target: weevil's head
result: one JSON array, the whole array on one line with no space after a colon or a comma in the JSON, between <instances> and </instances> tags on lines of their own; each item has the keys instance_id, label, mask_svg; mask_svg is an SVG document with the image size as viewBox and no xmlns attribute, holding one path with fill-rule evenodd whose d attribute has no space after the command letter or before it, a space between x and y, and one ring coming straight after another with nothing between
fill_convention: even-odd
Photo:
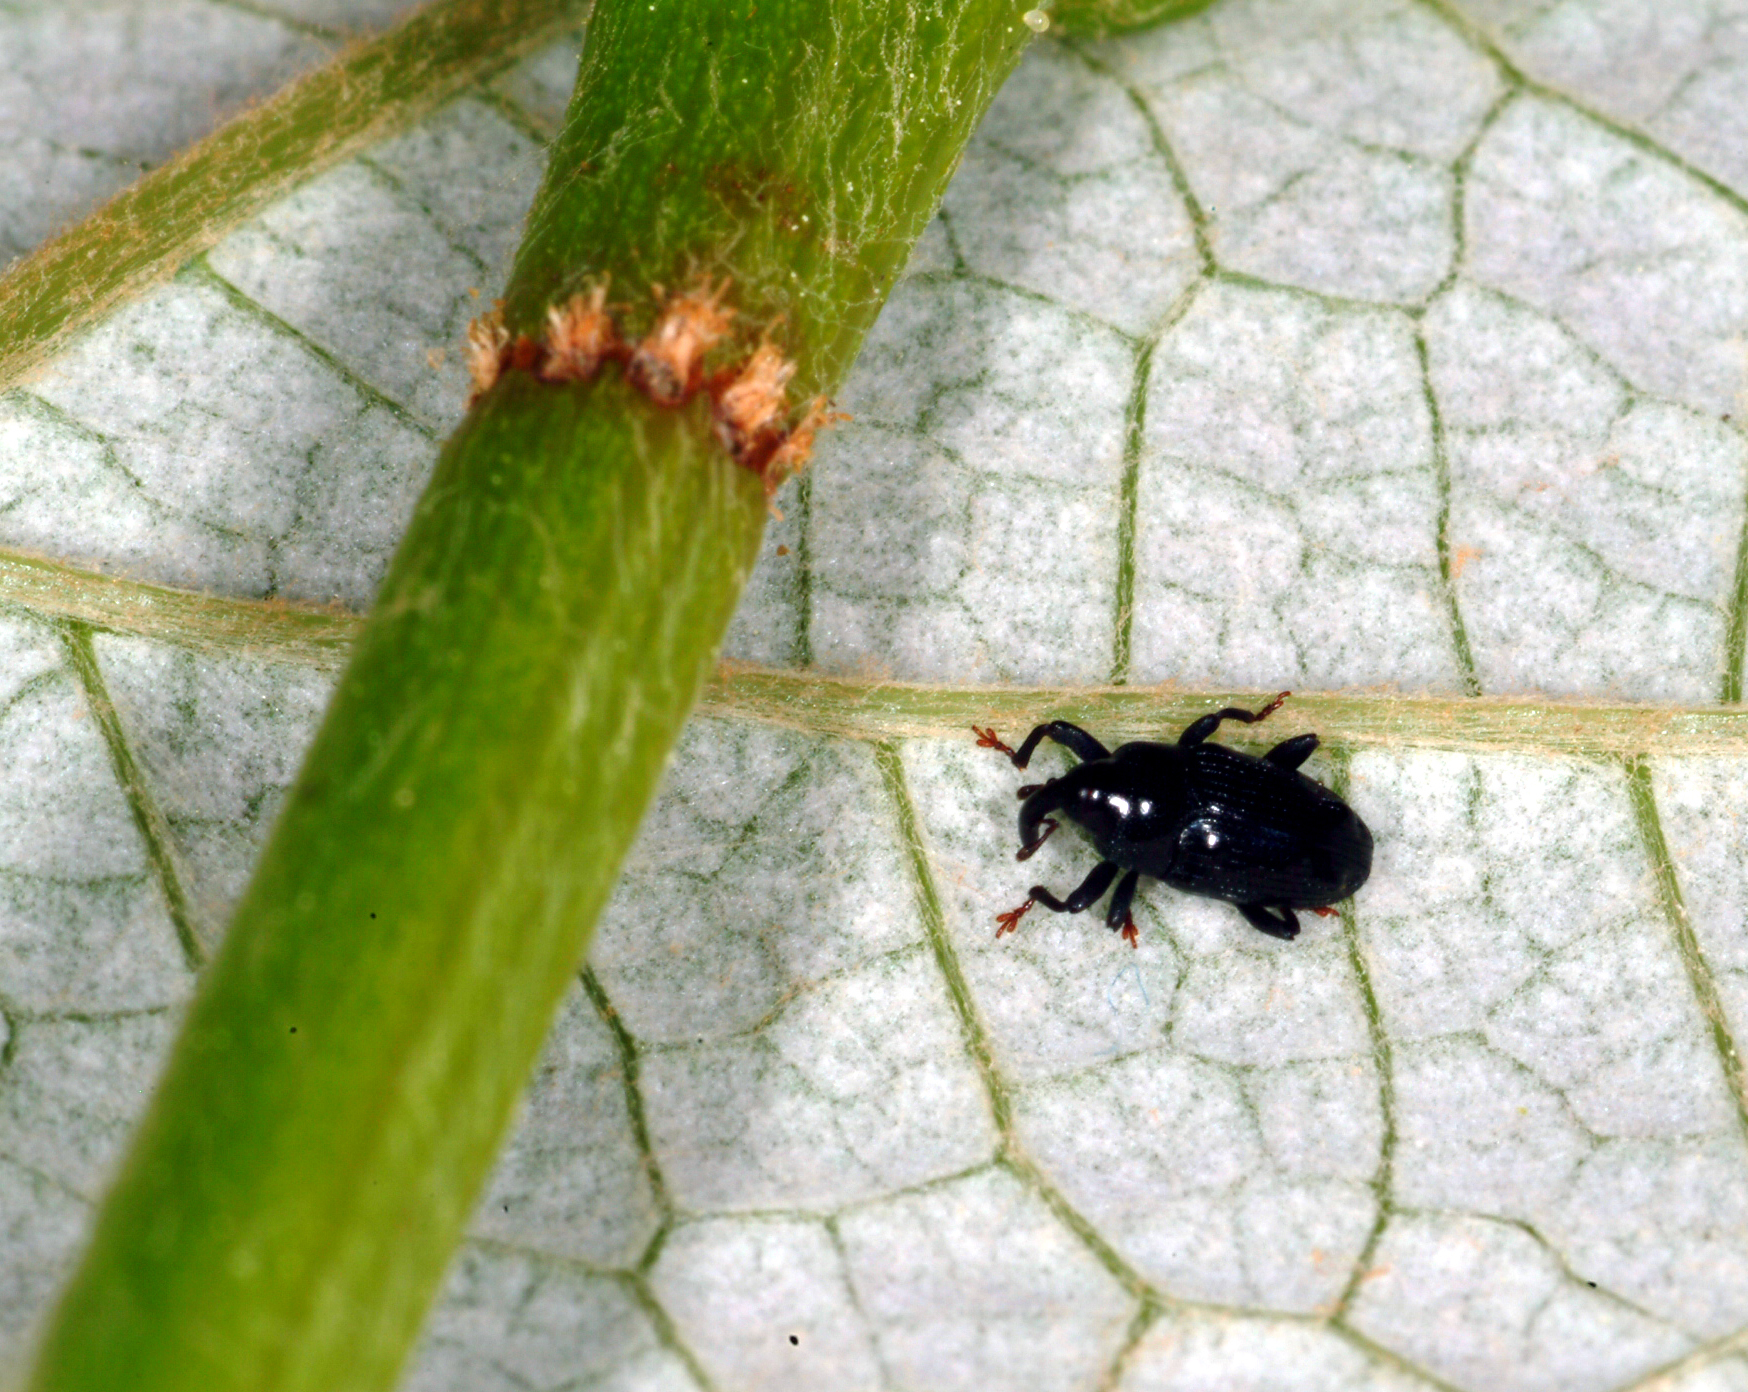
<instances>
[{"instance_id":1,"label":"weevil's head","mask_svg":"<svg viewBox=\"0 0 1748 1392\"><path fill-rule=\"evenodd\" d=\"M1021 844L1032 844L1044 817L1054 814L1081 827L1102 853L1109 854L1112 848L1152 840L1163 834L1181 806L1183 785L1180 758L1169 747L1135 744L1122 747L1113 757L1084 762L1034 791L1020 808Z\"/></svg>"},{"instance_id":2,"label":"weevil's head","mask_svg":"<svg viewBox=\"0 0 1748 1392\"><path fill-rule=\"evenodd\" d=\"M1023 845L1033 844L1045 817L1053 814L1079 825L1096 841L1102 841L1119 827L1123 810L1105 795L1109 760L1095 760L1077 766L1061 776L1050 780L1028 796L1020 808L1019 829Z\"/></svg>"}]
</instances>

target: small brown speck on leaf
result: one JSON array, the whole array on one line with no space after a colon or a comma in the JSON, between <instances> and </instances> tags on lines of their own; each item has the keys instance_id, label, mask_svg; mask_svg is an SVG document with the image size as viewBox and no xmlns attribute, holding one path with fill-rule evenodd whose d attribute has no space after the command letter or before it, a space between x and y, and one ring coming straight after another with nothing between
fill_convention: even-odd
<instances>
[{"instance_id":1,"label":"small brown speck on leaf","mask_svg":"<svg viewBox=\"0 0 1748 1392\"><path fill-rule=\"evenodd\" d=\"M1453 579L1459 578L1468 563L1480 557L1482 553L1479 549L1462 546L1457 546L1451 554L1450 567L1451 575Z\"/></svg>"}]
</instances>

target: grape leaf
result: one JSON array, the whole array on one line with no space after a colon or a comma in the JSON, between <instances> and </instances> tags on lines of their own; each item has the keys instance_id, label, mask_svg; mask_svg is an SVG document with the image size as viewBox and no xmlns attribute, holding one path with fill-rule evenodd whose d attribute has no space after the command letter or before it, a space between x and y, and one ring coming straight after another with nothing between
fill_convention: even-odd
<instances>
[{"instance_id":1,"label":"grape leaf","mask_svg":"<svg viewBox=\"0 0 1748 1392\"><path fill-rule=\"evenodd\" d=\"M1743 414L1748 306L1747 28L1720 5L1578 0L1223 0L1184 22L1098 44L1041 40L992 110L842 395L851 414L780 502L727 654L805 677L782 703L755 707L731 669L685 737L407 1379L408 1387L1596 1388L1748 1386L1748 1094L1734 1040L1748 1025L1748 774L1739 734L1586 747L1586 699L1713 710L1740 702L1747 595ZM547 50L279 199L0 398L0 546L69 564L0 613L0 1358L22 1358L320 713L341 649L303 643L289 600L332 605L336 633L366 604L466 388L458 338L500 283L569 82L576 45ZM1009 701L1017 682L1066 707L1099 685L1346 692L1381 716L1312 761L1373 826L1378 865L1349 912L1277 944L1218 904L1145 889L1138 952L1084 919L1032 916L1012 939L992 931L1035 876L1064 890L1091 862L1067 834L1016 868L1011 769L938 712ZM180 4L0 13L5 247L19 251L390 6ZM1579 742L1452 733L1474 699L1542 693ZM165 607L154 583L243 601L247 630ZM122 580L103 618L82 600L99 569ZM1303 730L1291 703L1244 744Z\"/></svg>"}]
</instances>

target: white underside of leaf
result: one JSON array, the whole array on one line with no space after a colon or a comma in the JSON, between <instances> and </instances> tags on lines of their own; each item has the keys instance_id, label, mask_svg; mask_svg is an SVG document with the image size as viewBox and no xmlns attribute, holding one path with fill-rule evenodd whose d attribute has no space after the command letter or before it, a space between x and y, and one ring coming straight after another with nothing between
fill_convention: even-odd
<instances>
[{"instance_id":1,"label":"white underside of leaf","mask_svg":"<svg viewBox=\"0 0 1748 1392\"><path fill-rule=\"evenodd\" d=\"M1608 1389L1672 1368L1681 1392L1748 1387L1748 1115L1727 1041L1748 1032L1748 770L1728 757L1615 764L1487 752L1369 751L1332 765L1377 836L1377 865L1351 920L1311 919L1295 945L1262 938L1223 905L1144 888L1136 953L1095 920L1032 914L1014 938L992 934L1035 878L1065 892L1091 865L1074 836L1016 867L1012 769L965 739L873 746L747 724L696 720L632 857L406 1383L410 1389L639 1388ZM785 493L728 651L766 664L919 680L1555 693L1705 704L1726 692L1748 477L1748 21L1697 1L1223 2L1185 24L1075 52L1041 43L994 108L841 397L856 419L823 439L812 475ZM559 47L284 199L0 401L0 544L228 596L367 603L466 390L461 328L500 287L575 60ZM0 621L0 1362L21 1358L152 1082L200 957L216 943L331 687L306 669L97 635L92 683L53 626L16 611ZM326 48L319 30L382 22L389 6L24 7L0 20L0 251L21 251ZM1657 845L1666 845L1682 903L1659 888ZM123 739L139 777L121 782L108 740Z\"/></svg>"}]
</instances>

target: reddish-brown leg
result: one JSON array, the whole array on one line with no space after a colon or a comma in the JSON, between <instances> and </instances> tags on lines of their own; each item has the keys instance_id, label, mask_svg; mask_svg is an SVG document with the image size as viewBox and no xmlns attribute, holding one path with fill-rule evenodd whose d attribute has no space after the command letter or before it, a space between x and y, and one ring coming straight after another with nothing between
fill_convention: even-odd
<instances>
[{"instance_id":1,"label":"reddish-brown leg","mask_svg":"<svg viewBox=\"0 0 1748 1392\"><path fill-rule=\"evenodd\" d=\"M1126 914L1123 925L1120 931L1123 938L1127 940L1132 949L1138 949L1138 928L1131 915Z\"/></svg>"},{"instance_id":2,"label":"reddish-brown leg","mask_svg":"<svg viewBox=\"0 0 1748 1392\"><path fill-rule=\"evenodd\" d=\"M1281 691L1268 704L1252 716L1252 722L1260 721L1277 711L1291 694L1291 691Z\"/></svg>"},{"instance_id":3,"label":"reddish-brown leg","mask_svg":"<svg viewBox=\"0 0 1748 1392\"><path fill-rule=\"evenodd\" d=\"M1004 934L1016 931L1020 920L1034 907L1035 900L1029 897L1023 904L1014 910L997 915L998 928L995 936L998 940Z\"/></svg>"},{"instance_id":4,"label":"reddish-brown leg","mask_svg":"<svg viewBox=\"0 0 1748 1392\"><path fill-rule=\"evenodd\" d=\"M986 730L974 725L970 727L978 737L977 747L997 750L1011 758L1015 751L1009 746L1000 740L993 727Z\"/></svg>"},{"instance_id":5,"label":"reddish-brown leg","mask_svg":"<svg viewBox=\"0 0 1748 1392\"><path fill-rule=\"evenodd\" d=\"M1029 859L1044 843L1057 828L1058 824L1055 820L1047 818L1042 823L1043 829L1036 839L1022 847L1016 854L1016 860L1023 861Z\"/></svg>"},{"instance_id":6,"label":"reddish-brown leg","mask_svg":"<svg viewBox=\"0 0 1748 1392\"><path fill-rule=\"evenodd\" d=\"M1322 917L1327 917L1338 916L1339 910L1333 907L1324 906L1312 908L1312 912Z\"/></svg>"}]
</instances>

